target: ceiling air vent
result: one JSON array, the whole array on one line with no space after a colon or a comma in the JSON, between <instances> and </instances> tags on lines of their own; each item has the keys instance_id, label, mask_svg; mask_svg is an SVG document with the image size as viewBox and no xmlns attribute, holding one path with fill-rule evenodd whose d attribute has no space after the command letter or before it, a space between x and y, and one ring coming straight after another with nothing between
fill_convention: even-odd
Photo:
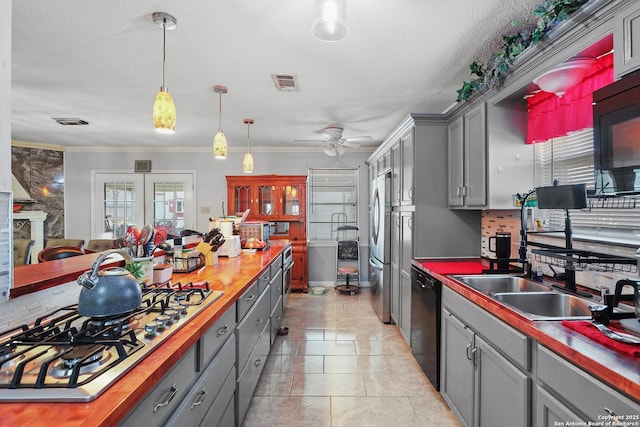
<instances>
[{"instance_id":1,"label":"ceiling air vent","mask_svg":"<svg viewBox=\"0 0 640 427\"><path fill-rule=\"evenodd\" d=\"M59 124L61 125L68 126L74 126L87 125L90 123L86 121L81 119L75 118L51 118L54 120Z\"/></svg>"},{"instance_id":2,"label":"ceiling air vent","mask_svg":"<svg viewBox=\"0 0 640 427\"><path fill-rule=\"evenodd\" d=\"M277 90L282 91L298 91L299 89L297 86L296 77L295 75L279 74L273 74L271 75Z\"/></svg>"}]
</instances>

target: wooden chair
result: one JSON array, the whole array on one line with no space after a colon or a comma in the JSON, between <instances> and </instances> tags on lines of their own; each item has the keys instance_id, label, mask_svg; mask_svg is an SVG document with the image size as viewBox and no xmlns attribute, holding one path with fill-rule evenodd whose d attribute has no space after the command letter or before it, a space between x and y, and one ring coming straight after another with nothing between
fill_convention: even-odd
<instances>
[{"instance_id":1,"label":"wooden chair","mask_svg":"<svg viewBox=\"0 0 640 427\"><path fill-rule=\"evenodd\" d=\"M19 266L23 265L30 264L31 260L31 252L35 242L34 240L24 239L14 239L13 244L13 250L14 266Z\"/></svg>"},{"instance_id":2,"label":"wooden chair","mask_svg":"<svg viewBox=\"0 0 640 427\"><path fill-rule=\"evenodd\" d=\"M84 255L84 251L78 247L72 246L51 246L44 249L38 253L38 261L43 262L72 257L80 255Z\"/></svg>"},{"instance_id":3,"label":"wooden chair","mask_svg":"<svg viewBox=\"0 0 640 427\"><path fill-rule=\"evenodd\" d=\"M57 246L74 247L81 249L84 249L84 245L85 241L82 239L73 239L57 238L47 240L45 244L45 248Z\"/></svg>"}]
</instances>

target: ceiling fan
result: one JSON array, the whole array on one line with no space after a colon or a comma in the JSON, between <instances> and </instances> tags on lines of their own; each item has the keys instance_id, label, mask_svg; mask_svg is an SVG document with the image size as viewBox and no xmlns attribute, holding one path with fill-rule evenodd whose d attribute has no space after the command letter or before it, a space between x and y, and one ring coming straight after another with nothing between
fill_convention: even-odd
<instances>
[{"instance_id":1,"label":"ceiling fan","mask_svg":"<svg viewBox=\"0 0 640 427\"><path fill-rule=\"evenodd\" d=\"M295 140L299 142L324 142L323 151L329 156L339 156L346 152L347 148L354 148L360 145L358 142L368 141L372 139L370 136L363 136L344 138L343 133L344 129L342 127L334 126L328 126L323 129L324 140Z\"/></svg>"}]
</instances>

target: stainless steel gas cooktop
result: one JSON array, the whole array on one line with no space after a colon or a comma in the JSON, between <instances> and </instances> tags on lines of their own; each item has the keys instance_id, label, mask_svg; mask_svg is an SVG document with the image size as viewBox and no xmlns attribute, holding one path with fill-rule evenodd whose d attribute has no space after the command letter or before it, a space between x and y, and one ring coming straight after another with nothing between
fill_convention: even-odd
<instances>
[{"instance_id":1,"label":"stainless steel gas cooktop","mask_svg":"<svg viewBox=\"0 0 640 427\"><path fill-rule=\"evenodd\" d=\"M221 296L224 292L209 289L209 284L205 283L167 284L143 287L142 303L139 308L120 317L98 318L85 317L78 314L76 305L64 307L37 319L33 324L25 325L0 333L0 401L89 401L93 400L205 308Z\"/></svg>"}]
</instances>

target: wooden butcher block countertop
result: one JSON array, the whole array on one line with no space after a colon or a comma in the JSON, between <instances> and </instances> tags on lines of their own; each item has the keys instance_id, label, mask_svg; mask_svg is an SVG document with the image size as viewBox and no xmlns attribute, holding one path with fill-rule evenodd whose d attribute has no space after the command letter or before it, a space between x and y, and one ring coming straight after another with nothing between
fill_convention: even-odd
<instances>
[{"instance_id":1,"label":"wooden butcher block countertop","mask_svg":"<svg viewBox=\"0 0 640 427\"><path fill-rule=\"evenodd\" d=\"M268 249L251 254L243 254L234 258L220 258L216 266L208 266L200 272L196 271L186 274L174 275L174 280L199 282L209 281L211 289L224 291L224 294L168 339L92 402L69 403L31 402L12 402L0 403L0 426L65 426L113 426L123 419L196 342L260 275L265 269L290 243L285 240L271 241Z\"/></svg>"}]
</instances>

